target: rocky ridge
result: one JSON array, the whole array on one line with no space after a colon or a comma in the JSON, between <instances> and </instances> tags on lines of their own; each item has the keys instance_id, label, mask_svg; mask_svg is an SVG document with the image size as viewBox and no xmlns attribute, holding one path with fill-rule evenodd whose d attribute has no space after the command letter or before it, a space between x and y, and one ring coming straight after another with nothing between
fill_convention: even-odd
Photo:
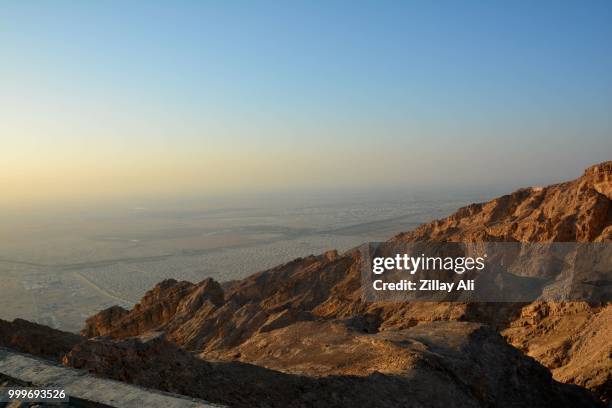
<instances>
[{"instance_id":1,"label":"rocky ridge","mask_svg":"<svg viewBox=\"0 0 612 408\"><path fill-rule=\"evenodd\" d=\"M334 251L298 259L238 281L220 284L208 278L197 284L167 280L152 288L131 311L114 306L88 319L79 339L67 336L44 347L29 347L30 352L42 352L54 359L61 353L64 364L79 367L104 376L176 392L179 384L192 384L191 389L205 389L213 378L234 378L237 372L225 370L232 364L242 364L242 371L254 372L251 384L236 390L239 400L223 400L224 396L192 395L233 405L248 404L273 406L308 390L302 406L312 406L315 399L325 396L328 406L344 406L353 402L385 407L386 402L357 392L364 383L390 398L390 406L444 406L462 400L465 406L544 406L554 399L556 406L589 406L597 403L585 391L555 382L545 368L508 345L506 341L549 369L557 381L587 388L603 401L610 401L612 358L611 306L607 304L568 303L496 304L453 303L366 303L361 300L359 250L339 254ZM430 241L476 242L487 241L565 242L610 242L612 235L612 161L589 167L579 179L546 187L527 188L485 203L468 205L445 219L437 220L390 239L399 242ZM171 367L174 360L202 374L208 383L193 384L183 376L178 384L169 384L158 367ZM261 382L265 377L272 399L249 387ZM167 352L169 358L153 366L141 355L162 356ZM0 344L6 343L11 323L0 324ZM402 390L410 389L409 399L391 398ZM332 397L338 392L354 394L353 400ZM277 389L285 390L287 394L275 395ZM56 350L50 346L56 343L64 345ZM26 347L14 341L8 346Z\"/></svg>"}]
</instances>

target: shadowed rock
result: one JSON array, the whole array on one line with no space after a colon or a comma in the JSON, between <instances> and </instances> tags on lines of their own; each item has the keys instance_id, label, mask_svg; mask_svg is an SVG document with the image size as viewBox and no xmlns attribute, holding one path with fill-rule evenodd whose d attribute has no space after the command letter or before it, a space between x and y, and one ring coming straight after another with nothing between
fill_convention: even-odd
<instances>
[{"instance_id":1,"label":"shadowed rock","mask_svg":"<svg viewBox=\"0 0 612 408\"><path fill-rule=\"evenodd\" d=\"M66 365L87 370L101 376L235 406L287 407L337 407L360 406L385 407L479 407L486 406L509 407L519 406L542 407L597 407L597 403L584 389L555 382L546 369L507 344L501 336L487 327L476 323L458 322L439 322L420 325L410 329L367 335L348 329L343 324L304 322L281 329L259 334L235 350L256 365L231 362L207 362L167 341L158 333L124 339L94 338L75 347L63 360Z\"/></svg>"},{"instance_id":2,"label":"shadowed rock","mask_svg":"<svg viewBox=\"0 0 612 408\"><path fill-rule=\"evenodd\" d=\"M306 324L318 327L327 321L342 322L346 327L370 333L407 329L426 322L457 320L484 322L502 331L512 343L550 368L557 379L582 385L597 392L605 400L609 399L610 374L612 370L610 347L610 325L601 325L602 316L609 316L610 304L592 306L581 304L586 310L580 315L570 312L573 306L559 309L553 320L542 322L532 318L533 309L523 304L492 304L425 302L403 303L366 303L361 300L360 253L355 250L339 255L334 252L297 259L284 265L220 286L208 280L196 285L186 282L164 281L149 292L134 309L108 324L103 315L89 319L83 333L96 333L118 338L143 334L150 330L164 330L167 339L188 350L219 358L245 360L244 348L267 333L273 334L281 330L291 331ZM587 168L583 176L573 181L545 187L526 188L483 204L474 204L460 209L449 217L426 224L413 231L397 235L390 241L441 241L464 242L497 241L551 242L564 241L588 242L593 241L608 242L612 233L612 206L610 198L612 161ZM536 347L541 342L542 324L547 326L546 337L551 343ZM600 357L591 364L584 364L586 352ZM295 344L295 350L287 350L288 355L299 353L301 345ZM310 375L317 375L317 369L303 371ZM579 345L558 347L557 343ZM344 366L338 361L339 371ZM587 330L592 326L599 330Z\"/></svg>"},{"instance_id":3,"label":"shadowed rock","mask_svg":"<svg viewBox=\"0 0 612 408\"><path fill-rule=\"evenodd\" d=\"M332 251L316 256L307 256L246 278L221 285L209 278L197 284L167 280L153 287L131 311L112 307L88 319L82 335L92 338L88 342L70 341L56 333L62 345L52 351L31 346L32 353L65 354L64 363L107 377L238 406L405 406L409 407L474 406L597 406L587 390L571 385L577 384L595 392L604 401L609 401L612 366L610 304L558 303L508 304L429 302L396 303L388 302L364 302L361 297L360 252L355 250L340 254ZM527 188L485 203L466 206L452 215L391 238L396 242L433 241L472 242L493 241L553 242L558 241L609 242L612 236L611 161L590 168L577 180L545 187ZM550 369L555 379L569 384L559 384L539 362ZM496 329L516 348L510 347Z\"/></svg>"},{"instance_id":4,"label":"shadowed rock","mask_svg":"<svg viewBox=\"0 0 612 408\"><path fill-rule=\"evenodd\" d=\"M85 338L75 334L53 329L47 326L37 324L21 319L16 319L12 322L5 321L0 319L0 347L8 347L25 353L29 353L55 361L61 361L64 355L70 351L75 345L85 340Z\"/></svg>"}]
</instances>

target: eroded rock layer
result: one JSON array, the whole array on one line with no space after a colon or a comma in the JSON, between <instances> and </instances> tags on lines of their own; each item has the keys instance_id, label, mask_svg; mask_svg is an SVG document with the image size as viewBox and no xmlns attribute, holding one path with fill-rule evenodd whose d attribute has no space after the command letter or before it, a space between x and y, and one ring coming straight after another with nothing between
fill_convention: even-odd
<instances>
[{"instance_id":1,"label":"eroded rock layer","mask_svg":"<svg viewBox=\"0 0 612 408\"><path fill-rule=\"evenodd\" d=\"M611 399L612 353L611 305L580 302L515 304L421 302L405 303L369 303L361 300L360 252L355 250L340 254L334 251L298 259L237 281L220 284L209 278L197 284L166 279L151 289L131 311L113 306L88 319L81 335L89 339L71 348L45 351L50 357L65 351L64 363L113 378L235 405L282 406L291 399L295 406L311 406L326 401L322 406L349 406L366 403L373 406L588 406L596 403L584 386L603 402ZM398 242L431 241L473 242L492 241L555 242L610 242L612 238L612 161L591 167L575 181L544 187L526 188L483 204L473 204L444 219L437 220L390 239ZM230 387L232 398L210 393L213 385ZM231 388L236 376L247 378L237 387ZM2 332L11 329L0 325L0 342L7 338Z\"/></svg>"}]
</instances>

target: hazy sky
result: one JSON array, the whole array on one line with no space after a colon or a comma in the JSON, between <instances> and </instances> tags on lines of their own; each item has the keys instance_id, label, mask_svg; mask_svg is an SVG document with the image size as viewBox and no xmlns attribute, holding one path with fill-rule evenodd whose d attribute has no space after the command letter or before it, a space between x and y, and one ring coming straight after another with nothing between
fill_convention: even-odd
<instances>
[{"instance_id":1,"label":"hazy sky","mask_svg":"<svg viewBox=\"0 0 612 408\"><path fill-rule=\"evenodd\" d=\"M612 1L524 1L493 2L477 1L328 2L140 1L18 1L0 1L0 182L3 205L21 206L52 201L150 195L201 195L240 191L260 191L320 188L429 186L435 188L506 184L510 186L562 180L577 176L586 165L612 158Z\"/></svg>"}]
</instances>

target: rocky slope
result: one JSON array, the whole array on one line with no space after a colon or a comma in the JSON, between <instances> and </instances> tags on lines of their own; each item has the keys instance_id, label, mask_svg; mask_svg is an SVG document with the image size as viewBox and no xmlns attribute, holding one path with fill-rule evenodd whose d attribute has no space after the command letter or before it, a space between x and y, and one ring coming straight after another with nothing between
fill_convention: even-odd
<instances>
[{"instance_id":1,"label":"rocky slope","mask_svg":"<svg viewBox=\"0 0 612 408\"><path fill-rule=\"evenodd\" d=\"M269 406L295 399L305 406L315 405L344 406L357 403L384 406L591 406L588 392L552 381L548 371L510 346L484 323L501 333L509 343L550 369L556 380L588 388L604 401L610 401L612 362L611 306L607 304L566 303L502 304L449 303L366 303L361 300L359 250L339 254L334 251L302 258L238 281L220 284L208 278L198 284L168 280L155 285L131 311L114 306L88 319L81 335L90 339L72 348L63 363L107 376L175 392L184 384L196 394L226 378L236 377L231 364L243 363L240 369L254 374L232 393L236 399L230 401L214 395L193 395L198 397L233 404ZM433 241L479 242L484 241L575 242L612 241L612 161L588 168L579 179L547 187L523 189L486 203L467 206L445 219L437 220L391 239L396 242ZM192 384L186 376L178 376L177 383L167 383L177 368L191 367L203 380ZM146 356L163 356L167 352L166 359L151 366ZM163 341L144 341L151 332L162 333ZM6 337L11 328L0 325L0 346ZM256 387L263 381L274 385L266 391ZM374 398L362 389L371 389L385 398ZM203 360L218 361L213 366ZM174 368L172 361L182 362Z\"/></svg>"},{"instance_id":2,"label":"rocky slope","mask_svg":"<svg viewBox=\"0 0 612 408\"><path fill-rule=\"evenodd\" d=\"M221 287L208 280L196 285L184 282L163 282L146 295L142 302L131 311L122 311L120 319L112 319L112 324L100 324L111 311L105 311L88 321L84 334L101 334L119 337L137 335L151 328L165 331L169 339L187 349L227 359L234 355L240 360L261 363L236 350L255 337L308 321L339 320L352 329L371 333L393 329L404 329L425 322L440 320L462 320L486 322L502 329L510 342L552 369L556 379L585 386L597 392L605 399L609 399L611 359L610 325L601 324L609 314L610 306L579 304L545 306L545 310L560 310L551 316L532 306L512 305L423 303L405 304L365 304L360 300L359 252L353 251L341 256L334 252L304 258ZM459 210L449 217L426 224L413 231L396 236L392 240L409 242L430 240L474 242L483 241L534 241L541 242L574 241L578 242L609 241L612 228L612 161L591 167L578 180L545 187L523 189L483 204L474 204ZM585 365L584 344L588 344L588 354L601 357ZM542 343L542 334L547 334L544 346L535 346ZM579 314L571 312L577 308L583 311ZM576 338L585 339L574 346ZM589 330L592 325L598 326L599 330Z\"/></svg>"},{"instance_id":3,"label":"rocky slope","mask_svg":"<svg viewBox=\"0 0 612 408\"><path fill-rule=\"evenodd\" d=\"M484 325L465 322L438 322L419 325L410 329L369 334L359 333L340 323L329 322L304 322L279 330L266 332L244 343L235 351L260 365L247 364L233 361L206 361L166 340L161 332L149 332L141 336L116 339L107 337L83 338L61 359L65 365L90 372L99 376L231 406L244 407L260 406L265 407L339 407L356 406L395 407L479 407L486 406L515 407L518 400L522 406L597 407L596 401L583 389L555 382L546 369L507 344L499 334ZM53 329L33 325L34 332L43 335ZM37 341L42 348L47 339L42 335ZM12 323L5 323L2 330L7 329Z\"/></svg>"},{"instance_id":4,"label":"rocky slope","mask_svg":"<svg viewBox=\"0 0 612 408\"><path fill-rule=\"evenodd\" d=\"M20 319L16 319L12 322L8 322L0 319L0 346L4 347L8 347L22 352L31 354L51 360L58 361L76 345L85 340L81 336L71 333L64 332L24 320Z\"/></svg>"},{"instance_id":5,"label":"rocky slope","mask_svg":"<svg viewBox=\"0 0 612 408\"><path fill-rule=\"evenodd\" d=\"M600 305L581 302L561 303L541 303L537 302L523 308L519 317L511 323L502 333L511 344L533 357L551 370L555 379L562 382L580 385L594 391L605 401L612 401L612 307L608 304Z\"/></svg>"},{"instance_id":6,"label":"rocky slope","mask_svg":"<svg viewBox=\"0 0 612 408\"><path fill-rule=\"evenodd\" d=\"M507 344L499 334L482 324L463 322L439 322L419 325L410 329L369 334L358 333L339 323L310 321L259 334L233 350L258 365L227 361L207 362L167 341L158 333L122 339L94 338L75 347L64 359L65 364L111 378L234 406L295 407L342 407L363 406L386 407L481 407L486 406L509 407L520 406L541 407L556 406L560 407L597 406L596 402L581 388L555 382L546 369Z\"/></svg>"},{"instance_id":7,"label":"rocky slope","mask_svg":"<svg viewBox=\"0 0 612 408\"><path fill-rule=\"evenodd\" d=\"M511 194L503 196L486 203L474 204L460 209L454 214L444 219L425 224L412 231L398 235L395 239L409 241L431 240L465 242L492 241L565 242L583 242L608 241L612 236L612 160L587 168L581 178L572 181L544 187L534 187L521 189Z\"/></svg>"}]
</instances>

